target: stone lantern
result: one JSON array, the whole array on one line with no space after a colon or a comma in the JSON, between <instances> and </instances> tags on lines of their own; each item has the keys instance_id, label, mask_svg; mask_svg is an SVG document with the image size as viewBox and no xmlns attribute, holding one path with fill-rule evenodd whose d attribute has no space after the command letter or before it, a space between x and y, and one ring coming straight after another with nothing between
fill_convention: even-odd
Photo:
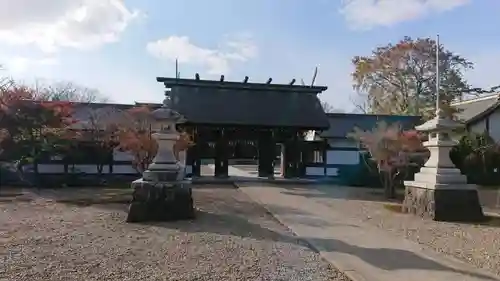
<instances>
[{"instance_id":1,"label":"stone lantern","mask_svg":"<svg viewBox=\"0 0 500 281\"><path fill-rule=\"evenodd\" d=\"M428 160L418 173L414 177L414 181L405 181L405 196L403 204L403 211L424 217L428 217L438 221L453 221L457 222L461 221L474 222L481 221L485 218L480 204L476 186L471 184L467 184L467 178L455 166L452 162L449 155L452 148L456 143L452 138L452 133L464 126L462 124L449 118L439 108L436 113L436 117L421 125L416 127L417 131L428 133L428 141L423 145L430 150L430 156Z\"/></svg>"},{"instance_id":2,"label":"stone lantern","mask_svg":"<svg viewBox=\"0 0 500 281\"><path fill-rule=\"evenodd\" d=\"M403 211L434 219L438 221L460 221L477 222L485 219L479 198L476 186L471 184L467 184L467 178L455 166L451 160L449 155L452 148L456 143L452 138L454 132L464 127L461 123L453 120L442 111L440 101L440 86L439 63L440 47L438 34L436 44L436 116L427 122L416 127L417 131L428 133L428 141L423 144L431 152L428 160L418 173L414 177L414 181L405 181L405 196L403 204Z\"/></svg>"},{"instance_id":3,"label":"stone lantern","mask_svg":"<svg viewBox=\"0 0 500 281\"><path fill-rule=\"evenodd\" d=\"M170 108L170 98L166 93L166 97L161 107L151 113L153 119L152 130L153 132L152 137L157 141L158 147L157 153L146 171L143 172L142 178L132 182L132 188L134 189L132 202L131 202L127 219L128 222L154 221L168 221L194 218L194 209L192 196L191 181L185 178L185 164L178 161L174 156L173 148L180 135L176 128L177 124L184 122L184 118L177 112Z\"/></svg>"}]
</instances>

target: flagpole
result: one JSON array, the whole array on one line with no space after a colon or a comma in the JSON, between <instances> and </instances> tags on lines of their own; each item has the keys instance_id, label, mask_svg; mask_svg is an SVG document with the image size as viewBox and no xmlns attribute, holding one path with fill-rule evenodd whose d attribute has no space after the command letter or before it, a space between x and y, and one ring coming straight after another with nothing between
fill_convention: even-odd
<instances>
[{"instance_id":1,"label":"flagpole","mask_svg":"<svg viewBox=\"0 0 500 281\"><path fill-rule=\"evenodd\" d=\"M439 63L439 55L440 49L439 51L440 45L440 37L438 33L436 41L436 111L439 112L440 108L440 82Z\"/></svg>"},{"instance_id":2,"label":"flagpole","mask_svg":"<svg viewBox=\"0 0 500 281\"><path fill-rule=\"evenodd\" d=\"M176 79L177 79L181 78L179 77L178 66L178 59L176 59L175 62L175 75Z\"/></svg>"}]
</instances>

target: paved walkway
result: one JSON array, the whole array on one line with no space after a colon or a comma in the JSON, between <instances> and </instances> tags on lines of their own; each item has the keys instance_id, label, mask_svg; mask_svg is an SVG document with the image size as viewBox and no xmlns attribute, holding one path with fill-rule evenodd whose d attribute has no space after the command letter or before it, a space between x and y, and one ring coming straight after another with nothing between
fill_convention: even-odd
<instances>
[{"instance_id":1,"label":"paved walkway","mask_svg":"<svg viewBox=\"0 0 500 281\"><path fill-rule=\"evenodd\" d=\"M333 211L326 206L311 199L301 196L294 196L283 193L290 187L261 183L236 183L241 190L268 209L279 221L290 228L295 234L309 242L320 254L337 268L344 272L354 281L431 281L456 280L473 281L500 280L500 278L488 273L479 270L468 264L445 256L406 239L394 236L375 227L359 221L354 221L344 214ZM231 174L243 174L243 171L231 167Z\"/></svg>"}]
</instances>

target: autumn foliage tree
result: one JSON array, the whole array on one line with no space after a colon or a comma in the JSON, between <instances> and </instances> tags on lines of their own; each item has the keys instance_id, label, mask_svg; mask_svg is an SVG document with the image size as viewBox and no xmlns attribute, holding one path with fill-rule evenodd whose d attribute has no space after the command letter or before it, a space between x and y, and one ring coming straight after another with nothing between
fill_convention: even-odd
<instances>
[{"instance_id":1,"label":"autumn foliage tree","mask_svg":"<svg viewBox=\"0 0 500 281\"><path fill-rule=\"evenodd\" d=\"M150 108L146 106L141 106L139 107L135 107L125 111L123 120L119 125L116 134L118 145L118 149L130 153L133 158L132 163L134 168L140 173L147 169L148 166L156 154L158 149L158 146L156 142L152 137L152 122L154 122L152 117Z\"/></svg>"},{"instance_id":2,"label":"autumn foliage tree","mask_svg":"<svg viewBox=\"0 0 500 281\"><path fill-rule=\"evenodd\" d=\"M363 130L356 128L348 135L359 143L367 152L371 158L376 164L377 169L380 175L385 191L386 198L395 198L395 188L404 178L409 166L415 163L415 158L420 156L426 155L426 153L422 154L423 149L421 140L419 134L415 131L404 131L399 123L388 124L384 122L379 122L376 127L371 130Z\"/></svg>"},{"instance_id":3,"label":"autumn foliage tree","mask_svg":"<svg viewBox=\"0 0 500 281\"><path fill-rule=\"evenodd\" d=\"M397 43L378 47L368 56L355 56L352 61L355 69L352 74L354 89L358 91L359 95L356 106L363 111L371 113L382 114L422 115L426 120L435 114L436 88L436 41L429 38L420 38L414 39L406 37ZM446 49L439 45L440 96L444 109L452 115L453 111L448 105L451 100L463 98L464 93L470 92L470 87L464 78L464 71L473 68L473 64L466 59Z\"/></svg>"},{"instance_id":4,"label":"autumn foliage tree","mask_svg":"<svg viewBox=\"0 0 500 281\"><path fill-rule=\"evenodd\" d=\"M96 165L96 169L99 175L102 174L104 166L110 163L114 149L118 144L116 139L116 134L120 126L120 122L124 117L124 113L114 107L110 106L94 108L93 106L86 105L84 110L85 120L82 120L73 127L81 132L80 140L90 146L95 153L95 154L92 158Z\"/></svg>"},{"instance_id":5,"label":"autumn foliage tree","mask_svg":"<svg viewBox=\"0 0 500 281\"><path fill-rule=\"evenodd\" d=\"M156 141L152 136L152 127L154 120L152 117L150 108L146 106L138 106L125 111L125 116L117 127L119 128L116 134L119 149L130 153L133 157L133 167L140 173L147 169L148 166L156 155L158 149L158 145ZM174 155L177 160L181 160L180 153L187 150L193 143L192 137L187 132L181 132L178 139L174 145L173 150Z\"/></svg>"},{"instance_id":6,"label":"autumn foliage tree","mask_svg":"<svg viewBox=\"0 0 500 281\"><path fill-rule=\"evenodd\" d=\"M66 149L69 140L74 138L75 134L68 128L76 122L72 117L72 105L70 102L52 101L45 101L40 98L32 88L13 84L8 87L2 88L0 92L0 128L2 135L0 146L4 148L4 153L9 152L14 154L14 159L21 160L20 163L31 162L36 162L42 154L48 152L55 153L59 153ZM37 166L35 165L35 173Z\"/></svg>"}]
</instances>

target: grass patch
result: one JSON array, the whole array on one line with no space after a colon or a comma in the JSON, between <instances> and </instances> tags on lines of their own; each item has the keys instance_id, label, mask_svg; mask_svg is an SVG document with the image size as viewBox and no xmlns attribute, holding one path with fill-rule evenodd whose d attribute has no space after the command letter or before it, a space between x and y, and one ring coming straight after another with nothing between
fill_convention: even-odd
<instances>
[{"instance_id":1,"label":"grass patch","mask_svg":"<svg viewBox=\"0 0 500 281\"><path fill-rule=\"evenodd\" d=\"M33 201L33 199L24 197L10 197L8 198L0 198L0 203L5 203L22 202L29 202Z\"/></svg>"},{"instance_id":2,"label":"grass patch","mask_svg":"<svg viewBox=\"0 0 500 281\"><path fill-rule=\"evenodd\" d=\"M0 192L0 198L9 198L13 197L22 196L23 194L24 193L16 192L6 192L4 193Z\"/></svg>"},{"instance_id":3,"label":"grass patch","mask_svg":"<svg viewBox=\"0 0 500 281\"><path fill-rule=\"evenodd\" d=\"M493 185L491 186L478 186L478 189L483 190L500 190L500 186L497 186Z\"/></svg>"},{"instance_id":4,"label":"grass patch","mask_svg":"<svg viewBox=\"0 0 500 281\"><path fill-rule=\"evenodd\" d=\"M70 204L80 206L100 205L109 204L129 204L132 199L132 192L130 189L104 188L102 189L81 189L76 192L69 194L64 195L64 193L57 195L55 201L59 203Z\"/></svg>"},{"instance_id":5,"label":"grass patch","mask_svg":"<svg viewBox=\"0 0 500 281\"><path fill-rule=\"evenodd\" d=\"M9 203L14 202L28 202L33 200L31 198L23 197L24 194L22 192L13 190L7 190L1 191L0 189L0 202L5 202Z\"/></svg>"},{"instance_id":6,"label":"grass patch","mask_svg":"<svg viewBox=\"0 0 500 281\"><path fill-rule=\"evenodd\" d=\"M110 198L73 198L57 199L56 202L59 203L74 205L86 207L85 206L97 205L114 204L129 204L132 198L128 197L112 197Z\"/></svg>"},{"instance_id":7,"label":"grass patch","mask_svg":"<svg viewBox=\"0 0 500 281\"><path fill-rule=\"evenodd\" d=\"M486 218L485 222L481 223L483 225L498 227L500 227L500 217L498 216L490 215L486 215L485 214Z\"/></svg>"},{"instance_id":8,"label":"grass patch","mask_svg":"<svg viewBox=\"0 0 500 281\"><path fill-rule=\"evenodd\" d=\"M383 205L384 209L388 210L392 212L399 213L403 213L403 209L401 204L385 204Z\"/></svg>"}]
</instances>

